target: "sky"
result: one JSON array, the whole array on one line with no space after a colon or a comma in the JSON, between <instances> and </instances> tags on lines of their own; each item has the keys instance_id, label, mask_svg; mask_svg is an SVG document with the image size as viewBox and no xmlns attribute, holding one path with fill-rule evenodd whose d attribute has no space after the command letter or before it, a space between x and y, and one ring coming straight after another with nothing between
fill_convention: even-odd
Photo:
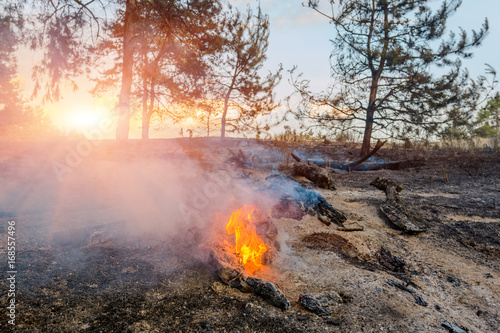
<instances>
[{"instance_id":1,"label":"sky","mask_svg":"<svg viewBox=\"0 0 500 333\"><path fill-rule=\"evenodd\" d=\"M277 99L282 99L292 93L293 89L288 82L289 76L287 71L297 65L297 73L303 73L303 78L311 81L311 88L315 91L325 90L330 80L330 62L329 58L332 48L330 40L335 37L333 27L326 18L303 5L304 1L260 0L263 12L269 15L271 27L267 61L264 68L275 72L281 62L285 71L282 81L277 89ZM463 60L463 65L467 67L472 77L476 77L485 73L485 62L500 71L500 20L495 19L500 10L500 0L463 0L463 4L455 15L450 18L448 24L451 30L458 31L458 27L462 27L467 31L474 29L479 30L485 18L489 18L490 31L481 47L475 49L473 59ZM64 99L57 103L47 104L43 107L57 125L66 129L73 126L77 129L91 123L113 108L115 101L112 96L96 99L87 92L93 86L84 77L78 81L81 90L73 93L69 88L65 90ZM21 60L20 73L25 82L25 89L28 93L32 88L30 66L36 62L36 56L24 54ZM242 0L232 0L233 4L240 8L250 5L254 8L258 5L259 1L255 0L246 1ZM133 120L131 137L139 137L139 120ZM321 0L320 5L328 5L328 0ZM442 2L437 0L433 2L438 5Z\"/></svg>"},{"instance_id":2,"label":"sky","mask_svg":"<svg viewBox=\"0 0 500 333\"><path fill-rule=\"evenodd\" d=\"M268 66L275 67L281 62L286 70L298 65L297 71L304 74L304 78L311 79L311 86L319 90L326 89L329 82L330 66L330 54L333 48L330 40L334 38L334 29L327 19L308 7L302 6L305 1L297 0L293 1L261 0L262 11L270 15L271 31L268 55ZM455 32L460 26L469 32L472 28L478 31L487 16L489 20L490 31L481 47L473 50L474 56L470 59L464 60L463 65L468 68L472 78L485 73L485 63L490 64L500 72L500 20L496 19L500 11L500 0L463 0L463 4L455 14L449 19L448 26ZM257 1L237 1L245 4L256 5ZM320 0L320 4L328 4L327 0ZM291 92L291 87L279 87L284 90L288 88ZM437 0L433 2L440 5L441 1Z\"/></svg>"}]
</instances>

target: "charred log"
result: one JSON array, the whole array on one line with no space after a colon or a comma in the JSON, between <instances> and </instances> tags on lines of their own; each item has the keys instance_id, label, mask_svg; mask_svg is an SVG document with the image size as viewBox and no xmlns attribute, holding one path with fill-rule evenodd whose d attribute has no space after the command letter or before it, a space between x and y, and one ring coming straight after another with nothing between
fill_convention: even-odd
<instances>
[{"instance_id":1,"label":"charred log","mask_svg":"<svg viewBox=\"0 0 500 333\"><path fill-rule=\"evenodd\" d=\"M412 222L410 221L409 214L403 205L398 193L403 190L403 186L390 179L385 179L378 177L370 184L380 190L384 191L386 193L387 201L382 205L380 207L381 212L396 226L406 232L414 234L426 231L426 229L417 226Z\"/></svg>"},{"instance_id":2,"label":"charred log","mask_svg":"<svg viewBox=\"0 0 500 333\"><path fill-rule=\"evenodd\" d=\"M374 148L367 154L358 160L347 164L337 161L322 161L312 160L304 161L299 157L293 153L290 155L299 163L299 167L303 170L305 165L315 165L323 168L356 171L372 171L385 169L388 170L398 170L418 167L424 165L426 161L420 160L410 160L390 162L372 163L362 164L378 152L386 142L378 140ZM313 180L308 178L305 174L314 174L318 172L307 170L304 172L300 170L296 172L294 165L294 170L299 176L303 176L324 189L329 187L324 187ZM320 183L324 185L324 176L320 176L319 179L321 179Z\"/></svg>"},{"instance_id":3,"label":"charred log","mask_svg":"<svg viewBox=\"0 0 500 333\"><path fill-rule=\"evenodd\" d=\"M351 171L365 171L388 170L401 170L411 168L419 167L424 165L427 163L423 160L418 159L416 160L407 160L386 162L368 163L364 163L361 165L357 165L350 168ZM345 164L339 161L308 160L307 162L326 168L344 170Z\"/></svg>"},{"instance_id":4,"label":"charred log","mask_svg":"<svg viewBox=\"0 0 500 333\"><path fill-rule=\"evenodd\" d=\"M218 271L218 275L221 280L226 284L233 288L237 289L243 292L251 292L251 289L246 282L244 275L240 272L233 268L228 266L222 266Z\"/></svg>"},{"instance_id":5,"label":"charred log","mask_svg":"<svg viewBox=\"0 0 500 333\"><path fill-rule=\"evenodd\" d=\"M302 176L306 178L321 188L332 190L336 190L335 186L334 186L332 177L331 175L332 171L328 170L317 165L312 163L306 162L298 162L293 164L292 171L294 176Z\"/></svg>"},{"instance_id":6,"label":"charred log","mask_svg":"<svg viewBox=\"0 0 500 333\"><path fill-rule=\"evenodd\" d=\"M366 164L350 169L356 171L365 171L388 170L401 170L411 168L419 167L425 165L426 162L423 160L405 160L401 161L395 161L391 162L375 163Z\"/></svg>"},{"instance_id":7,"label":"charred log","mask_svg":"<svg viewBox=\"0 0 500 333\"><path fill-rule=\"evenodd\" d=\"M244 292L251 292L250 288L245 281L247 277L244 267L234 255L230 254L220 245L213 244L210 248L210 261L215 269L215 273L226 285Z\"/></svg>"},{"instance_id":8,"label":"charred log","mask_svg":"<svg viewBox=\"0 0 500 333\"><path fill-rule=\"evenodd\" d=\"M298 220L302 219L303 216L307 215L304 208L291 200L286 198L280 198L280 200L272 209L271 213L272 217L277 219L282 218L288 218Z\"/></svg>"},{"instance_id":9,"label":"charred log","mask_svg":"<svg viewBox=\"0 0 500 333\"><path fill-rule=\"evenodd\" d=\"M271 264L280 249L280 244L278 241L278 230L272 221L266 213L259 211L255 217L259 221L255 223L256 232L261 238L268 248L266 252L262 254L262 263L265 265Z\"/></svg>"},{"instance_id":10,"label":"charred log","mask_svg":"<svg viewBox=\"0 0 500 333\"><path fill-rule=\"evenodd\" d=\"M214 256L217 276L227 285L243 292L252 292L265 300L270 304L286 311L290 307L290 303L278 287L277 287L271 282L261 279L249 277L244 272L244 268L236 266L238 269L223 261L222 261L220 257L215 257Z\"/></svg>"},{"instance_id":11,"label":"charred log","mask_svg":"<svg viewBox=\"0 0 500 333\"><path fill-rule=\"evenodd\" d=\"M273 216L276 217L283 206L288 206L292 205L300 209L304 212L312 215L316 215L321 222L327 225L334 223L342 227L346 219L344 214L334 209L327 201L324 197L314 190L305 188L299 183L289 178L278 175L274 175L266 178L271 184L269 191L274 192L274 196L279 197L280 201L278 209L273 209Z\"/></svg>"},{"instance_id":12,"label":"charred log","mask_svg":"<svg viewBox=\"0 0 500 333\"><path fill-rule=\"evenodd\" d=\"M283 310L287 310L291 305L289 301L277 287L272 283L268 281L262 279L250 277L246 279L246 283L250 286L251 289L255 294L260 296L264 299L270 304L279 308Z\"/></svg>"}]
</instances>

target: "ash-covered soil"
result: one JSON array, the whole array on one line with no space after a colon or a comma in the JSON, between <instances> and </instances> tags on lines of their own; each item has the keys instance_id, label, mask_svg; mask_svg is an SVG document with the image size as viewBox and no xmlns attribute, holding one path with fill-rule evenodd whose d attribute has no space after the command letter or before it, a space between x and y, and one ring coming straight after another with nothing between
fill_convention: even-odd
<instances>
[{"instance_id":1,"label":"ash-covered soil","mask_svg":"<svg viewBox=\"0 0 500 333\"><path fill-rule=\"evenodd\" d=\"M277 229L280 248L272 264L254 274L278 285L293 306L286 312L272 306L260 297L231 288L220 281L208 256L210 243L217 240L231 212L248 202L268 202L263 208L269 211L279 198L266 197L268 175L286 172L284 152L270 142L249 140L186 139L170 140L131 141L125 144L102 142L86 152L75 142L45 143L3 143L0 155L0 260L5 275L0 282L2 315L0 326L1 331L37 332L448 332L441 324L448 322L471 332L496 332L500 324L500 156L487 150L473 154L455 150L406 150L383 147L372 161L424 160L425 164L414 169L340 172L334 175L336 191L317 189L333 207L348 216L345 226L362 226L362 231L342 232L334 225L327 226L308 214L301 219L271 218ZM389 223L379 210L386 194L369 185L377 177L390 178L405 187L400 195L414 223L428 230L416 235L404 234ZM303 143L296 145L295 152L303 159L331 161L354 161L359 150L350 145ZM9 221L16 222L16 309L15 326L8 324L7 238ZM344 301L333 306L329 315L318 316L299 305L299 295L338 293Z\"/></svg>"}]
</instances>

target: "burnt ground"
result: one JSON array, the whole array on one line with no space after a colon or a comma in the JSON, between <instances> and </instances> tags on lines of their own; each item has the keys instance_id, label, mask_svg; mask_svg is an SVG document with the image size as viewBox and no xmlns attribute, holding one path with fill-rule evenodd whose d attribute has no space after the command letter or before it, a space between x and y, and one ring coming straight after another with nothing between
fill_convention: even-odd
<instances>
[{"instance_id":1,"label":"burnt ground","mask_svg":"<svg viewBox=\"0 0 500 333\"><path fill-rule=\"evenodd\" d=\"M382 148L375 161L424 160L424 165L403 170L357 171L334 174L336 191L318 190L332 205L348 217L346 225L363 226L363 231L345 232L337 230L335 225L326 226L312 216L306 215L301 220L273 218L281 248L274 262L256 275L276 283L293 305L286 311L275 308L256 295L241 292L221 283L207 257L207 245L233 208L249 197L261 199L267 176L283 171L284 151L268 142L229 140L222 145L217 139L131 141L126 146L104 141L62 176L54 170L54 161L67 165L68 147L77 147L78 142L33 144L3 143L0 155L0 180L3 186L0 199L0 258L2 267L7 267L7 221L16 220L16 326L9 325L5 309L0 322L1 331L38 332L431 332L447 332L442 323L451 322L473 332L495 332L500 324L500 157L491 151L471 153L448 149L437 150ZM391 226L378 210L386 195L369 184L377 177L390 178L405 186L400 195L416 225L428 228L424 234L408 235ZM351 145L302 143L294 148L302 158L343 161L356 159L357 149ZM180 204L196 200L208 188L205 182L209 173L220 173L231 176L219 196L204 195L211 199L206 204L186 203L197 212L185 220L172 213ZM329 315L319 316L304 309L298 303L300 294L336 292L344 299ZM4 277L0 282L2 310L8 306L8 282ZM402 284L414 292L398 288L390 280ZM426 302L419 305L414 293Z\"/></svg>"}]
</instances>

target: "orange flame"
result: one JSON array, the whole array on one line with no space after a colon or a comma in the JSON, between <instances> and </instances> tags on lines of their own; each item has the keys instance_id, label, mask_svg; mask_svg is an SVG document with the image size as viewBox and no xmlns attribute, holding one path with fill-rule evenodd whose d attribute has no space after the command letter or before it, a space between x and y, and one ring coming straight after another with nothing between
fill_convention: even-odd
<instances>
[{"instance_id":1,"label":"orange flame","mask_svg":"<svg viewBox=\"0 0 500 333\"><path fill-rule=\"evenodd\" d=\"M229 222L226 226L227 234L235 234L235 252L240 258L240 262L244 265L247 272L252 273L263 266L262 263L262 254L266 252L268 249L263 241L256 232L253 215L258 211L255 207L248 205L244 205L242 208L232 213Z\"/></svg>"}]
</instances>

